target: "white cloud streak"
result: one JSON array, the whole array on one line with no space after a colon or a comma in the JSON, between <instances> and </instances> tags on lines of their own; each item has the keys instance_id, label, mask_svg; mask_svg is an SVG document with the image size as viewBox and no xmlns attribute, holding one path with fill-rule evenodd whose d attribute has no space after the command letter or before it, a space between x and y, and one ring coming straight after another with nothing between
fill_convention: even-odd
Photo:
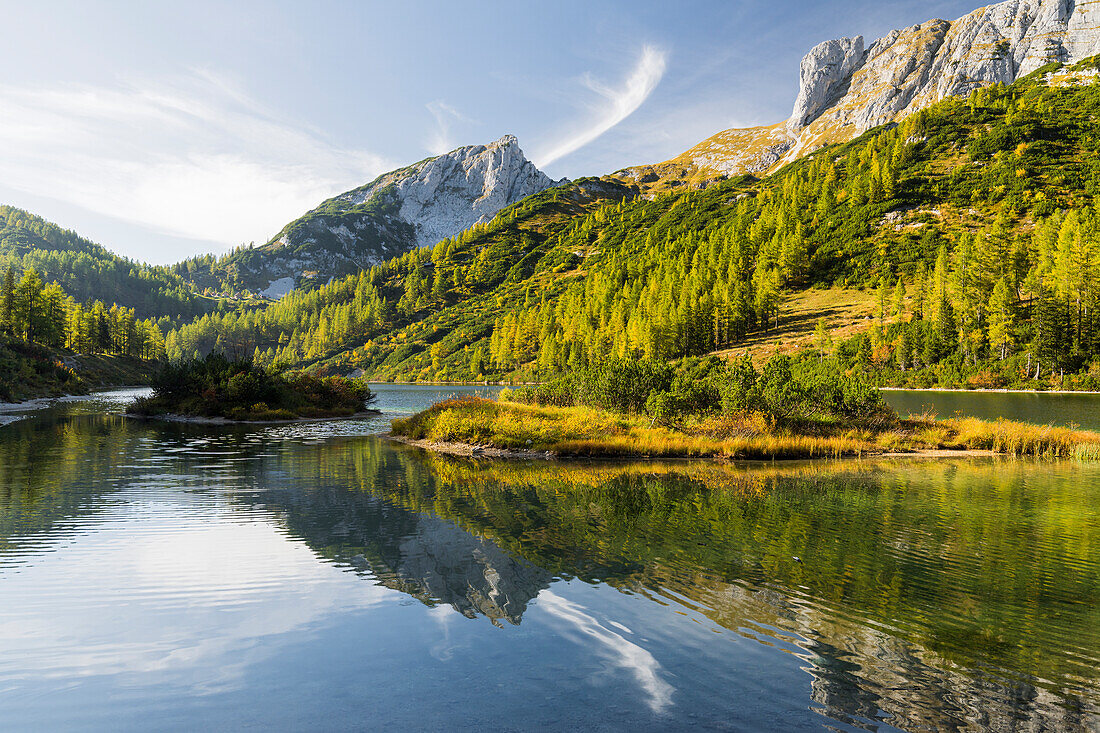
<instances>
[{"instance_id":1,"label":"white cloud streak","mask_svg":"<svg viewBox=\"0 0 1100 733\"><path fill-rule=\"evenodd\" d=\"M225 80L202 70L170 81L101 87L71 86L48 89L0 85L0 180L12 188L61 201L167 234L228 244L265 240L290 220L332 195L364 182L394 166L376 154L338 147L309 127L279 118Z\"/></svg>"},{"instance_id":2,"label":"white cloud streak","mask_svg":"<svg viewBox=\"0 0 1100 733\"><path fill-rule=\"evenodd\" d=\"M662 715L672 704L672 699L675 689L663 678L661 665L649 651L630 641L622 635L604 626L581 606L547 590L538 595L538 606L552 617L563 623L566 630L585 646L592 649L632 675L645 696L647 704L654 713Z\"/></svg>"},{"instance_id":3,"label":"white cloud streak","mask_svg":"<svg viewBox=\"0 0 1100 733\"><path fill-rule=\"evenodd\" d=\"M436 127L430 134L425 144L425 148L434 155L444 154L458 147L452 135L452 127L456 122L467 123L475 122L454 107L441 100L436 100L427 104L426 107L435 119Z\"/></svg>"},{"instance_id":4,"label":"white cloud streak","mask_svg":"<svg viewBox=\"0 0 1100 733\"><path fill-rule=\"evenodd\" d=\"M584 78L584 85L603 99L596 109L593 119L582 129L574 131L535 155L535 162L540 167L544 167L590 143L623 121L641 106L657 86L664 74L667 60L665 52L647 45L642 51L641 56L624 84L618 88L610 88L589 75Z\"/></svg>"}]
</instances>

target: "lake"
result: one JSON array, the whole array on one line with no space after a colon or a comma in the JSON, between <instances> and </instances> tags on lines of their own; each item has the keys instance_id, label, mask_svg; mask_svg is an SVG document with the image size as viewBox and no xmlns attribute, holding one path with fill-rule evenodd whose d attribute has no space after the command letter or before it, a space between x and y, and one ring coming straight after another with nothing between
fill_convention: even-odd
<instances>
[{"instance_id":1,"label":"lake","mask_svg":"<svg viewBox=\"0 0 1100 733\"><path fill-rule=\"evenodd\" d=\"M433 455L381 439L390 419L467 388L410 387L379 385L382 416L363 420L283 426L194 426L132 420L119 414L134 392L118 391L18 415L0 428L0 728L7 730L381 729L814 730L1098 730L1100 722L1100 464L999 459L799 462L764 464L495 461Z\"/></svg>"},{"instance_id":2,"label":"lake","mask_svg":"<svg viewBox=\"0 0 1100 733\"><path fill-rule=\"evenodd\" d=\"M921 390L884 390L882 394L889 405L903 415L931 413L944 419L959 415L990 420L1001 418L1044 425L1048 424L1092 430L1100 430L1100 394L1088 393L994 392Z\"/></svg>"}]
</instances>

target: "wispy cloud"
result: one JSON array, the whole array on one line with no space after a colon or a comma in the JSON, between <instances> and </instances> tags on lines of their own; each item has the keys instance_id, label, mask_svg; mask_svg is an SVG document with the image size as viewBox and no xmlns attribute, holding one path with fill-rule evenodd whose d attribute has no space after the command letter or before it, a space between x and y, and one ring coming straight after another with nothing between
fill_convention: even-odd
<instances>
[{"instance_id":1,"label":"wispy cloud","mask_svg":"<svg viewBox=\"0 0 1100 733\"><path fill-rule=\"evenodd\" d=\"M452 127L456 122L473 123L474 121L452 106L441 100L436 100L425 105L435 119L436 127L431 133L425 145L426 149L433 154L437 155L449 152L458 146L452 136Z\"/></svg>"},{"instance_id":2,"label":"wispy cloud","mask_svg":"<svg viewBox=\"0 0 1100 733\"><path fill-rule=\"evenodd\" d=\"M588 144L624 120L642 105L659 83L666 69L666 53L656 48L647 46L642 49L641 56L623 85L617 88L607 86L589 75L583 78L584 85L602 98L596 109L592 119L581 129L573 131L562 139L551 144L534 156L538 167L544 167Z\"/></svg>"},{"instance_id":3,"label":"wispy cloud","mask_svg":"<svg viewBox=\"0 0 1100 733\"><path fill-rule=\"evenodd\" d=\"M230 82L208 72L198 71L172 80L101 86L69 86L43 89L0 84L0 180L12 188L52 198L168 234L229 244L265 239L290 220L334 193L361 183L393 166L381 157L365 151L345 149L325 139L318 131L270 112Z\"/></svg>"}]
</instances>

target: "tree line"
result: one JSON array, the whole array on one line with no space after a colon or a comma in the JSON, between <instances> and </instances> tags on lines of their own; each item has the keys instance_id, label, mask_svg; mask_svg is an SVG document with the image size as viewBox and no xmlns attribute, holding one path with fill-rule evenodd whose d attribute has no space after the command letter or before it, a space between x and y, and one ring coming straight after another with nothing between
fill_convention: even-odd
<instances>
[{"instance_id":1,"label":"tree line","mask_svg":"<svg viewBox=\"0 0 1100 733\"><path fill-rule=\"evenodd\" d=\"M133 308L122 307L116 304L107 307L101 300L82 305L69 295L55 282L46 283L34 268L26 269L18 279L12 266L8 266L0 284L0 333L11 339L50 347L67 348L83 353L100 353L130 356L148 360L164 359L165 355L163 334L157 322L151 319L138 319Z\"/></svg>"}]
</instances>

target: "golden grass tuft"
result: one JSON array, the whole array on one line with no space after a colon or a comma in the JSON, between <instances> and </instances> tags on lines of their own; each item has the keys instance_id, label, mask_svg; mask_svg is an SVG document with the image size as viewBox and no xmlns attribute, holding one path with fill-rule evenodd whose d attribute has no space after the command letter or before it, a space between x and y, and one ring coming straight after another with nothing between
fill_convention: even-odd
<instances>
[{"instance_id":1,"label":"golden grass tuft","mask_svg":"<svg viewBox=\"0 0 1100 733\"><path fill-rule=\"evenodd\" d=\"M1006 420L984 421L974 418L956 418L942 422L955 434L945 442L950 447L987 450L1002 454L1051 458L1079 458L1093 460L1100 456L1100 433L1053 426L1043 426Z\"/></svg>"},{"instance_id":2,"label":"golden grass tuft","mask_svg":"<svg viewBox=\"0 0 1100 733\"><path fill-rule=\"evenodd\" d=\"M697 421L678 431L651 424L646 417L617 415L588 407L542 407L471 397L447 400L411 417L393 421L393 434L437 443L457 443L496 448L546 451L565 456L606 457L664 457L763 460L858 456L931 450L979 450L998 454L1044 458L1100 459L1100 433L1000 420L991 422L970 418L938 420L929 415L905 420L853 425L830 423L813 423L791 427L777 427L759 414L726 414Z\"/></svg>"}]
</instances>

